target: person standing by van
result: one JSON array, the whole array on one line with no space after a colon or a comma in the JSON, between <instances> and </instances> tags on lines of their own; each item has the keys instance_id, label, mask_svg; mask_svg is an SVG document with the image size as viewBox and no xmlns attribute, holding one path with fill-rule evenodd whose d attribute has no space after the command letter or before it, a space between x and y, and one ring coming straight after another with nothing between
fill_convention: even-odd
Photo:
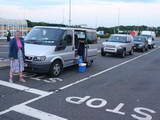
<instances>
[{"instance_id":1,"label":"person standing by van","mask_svg":"<svg viewBox=\"0 0 160 120\"><path fill-rule=\"evenodd\" d=\"M79 40L78 53L78 55L82 57L82 58L84 62L84 58L85 48L85 41L83 40Z\"/></svg>"},{"instance_id":2,"label":"person standing by van","mask_svg":"<svg viewBox=\"0 0 160 120\"><path fill-rule=\"evenodd\" d=\"M10 42L9 51L10 65L10 69L9 82L13 82L13 73L19 73L19 79L21 82L25 82L24 78L23 80L24 63L24 42L20 31L17 31L15 34L15 38L13 38Z\"/></svg>"}]
</instances>

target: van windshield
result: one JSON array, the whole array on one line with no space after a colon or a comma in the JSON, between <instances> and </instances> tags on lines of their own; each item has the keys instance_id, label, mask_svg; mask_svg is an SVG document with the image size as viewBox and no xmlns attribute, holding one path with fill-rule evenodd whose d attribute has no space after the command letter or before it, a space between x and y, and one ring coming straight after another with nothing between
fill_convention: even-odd
<instances>
[{"instance_id":1,"label":"van windshield","mask_svg":"<svg viewBox=\"0 0 160 120\"><path fill-rule=\"evenodd\" d=\"M115 42L126 43L127 41L127 37L125 36L111 36L108 41L109 42Z\"/></svg>"},{"instance_id":2,"label":"van windshield","mask_svg":"<svg viewBox=\"0 0 160 120\"><path fill-rule=\"evenodd\" d=\"M141 35L148 38L152 38L152 36L150 35Z\"/></svg>"},{"instance_id":3,"label":"van windshield","mask_svg":"<svg viewBox=\"0 0 160 120\"><path fill-rule=\"evenodd\" d=\"M33 44L46 45L57 45L57 43L62 37L64 33L64 30L60 29L46 28L33 28L25 38L25 43Z\"/></svg>"}]
</instances>

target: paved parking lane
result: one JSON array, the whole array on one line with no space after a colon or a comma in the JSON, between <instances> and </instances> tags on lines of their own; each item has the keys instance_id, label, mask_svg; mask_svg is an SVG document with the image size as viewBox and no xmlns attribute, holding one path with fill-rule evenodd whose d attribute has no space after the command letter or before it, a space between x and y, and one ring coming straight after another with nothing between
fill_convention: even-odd
<instances>
[{"instance_id":1,"label":"paved parking lane","mask_svg":"<svg viewBox=\"0 0 160 120\"><path fill-rule=\"evenodd\" d=\"M159 103L160 98L158 94L159 88L159 71L160 59L159 57L160 53L160 49L156 47L156 49L148 51L147 53L136 53L132 56L128 56L123 59L115 56L111 56L101 57L99 54L92 67L88 68L86 73L78 73L76 67L70 67L66 69L59 78L50 78L43 74L37 74L25 72L25 78L27 81L26 83L22 83L18 81L18 76L15 76L15 81L16 85L23 85L20 92L24 92L22 98L26 100L19 101L19 98L17 103L6 105L7 107L5 109L5 102L2 110L6 109L8 110L0 112L0 119L5 120L15 119L34 120L38 119L45 120L83 120L99 120L97 119L104 120L108 119L113 120L159 120L160 116ZM0 88L2 89L1 93L2 95L6 92L10 95L5 99L9 101L18 95L13 96L9 93L15 90L10 85L9 89L6 84L1 84ZM9 68L4 70L0 70L0 79L6 82L8 81L8 76ZM31 94L32 96L32 89L37 89L33 91L33 92L38 91L46 92L46 94L38 94L41 96L32 97L28 98ZM27 91L24 90L27 88Z\"/></svg>"},{"instance_id":2,"label":"paved parking lane","mask_svg":"<svg viewBox=\"0 0 160 120\"><path fill-rule=\"evenodd\" d=\"M0 113L5 110L13 106L21 103L27 101L36 97L38 97L38 95L32 94L22 91L7 87L3 86L0 85Z\"/></svg>"},{"instance_id":3,"label":"paved parking lane","mask_svg":"<svg viewBox=\"0 0 160 120\"><path fill-rule=\"evenodd\" d=\"M113 120L125 120L123 119L132 120L159 120L160 116L160 111L159 107L160 103L159 98L160 100L159 90L160 92L160 88L159 86L160 82L158 78L160 77L159 72L160 60L159 55L160 57L160 50L158 49L151 53L129 62L113 69L100 75L87 79L87 80L71 86L63 91L54 94L44 98L32 103L27 105L31 107L45 112L58 115L68 119L69 120L81 120L83 119L88 120L92 119L93 120L104 120L108 119Z\"/></svg>"}]
</instances>

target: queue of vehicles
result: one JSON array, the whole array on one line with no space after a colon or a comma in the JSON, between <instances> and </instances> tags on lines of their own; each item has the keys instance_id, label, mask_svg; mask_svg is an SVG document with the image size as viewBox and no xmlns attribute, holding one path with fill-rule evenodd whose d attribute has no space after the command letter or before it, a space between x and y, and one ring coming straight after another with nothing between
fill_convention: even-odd
<instances>
[{"instance_id":1,"label":"queue of vehicles","mask_svg":"<svg viewBox=\"0 0 160 120\"><path fill-rule=\"evenodd\" d=\"M57 27L43 27L38 26L33 28L25 38L25 70L30 71L41 73L49 73L49 75L56 77L60 75L62 72L64 68L77 64L77 59L79 56L78 51L79 53L79 50L83 51L83 61L89 66L91 65L96 58L96 57L98 53L98 47L96 34L96 30L92 29L75 28ZM154 38L150 35L143 34L143 35L134 37L130 35L124 34L113 34L115 35L111 35L109 39L102 43L101 54L103 57L107 54L117 54L121 56L121 57L125 57L127 54L132 55L133 55L135 50L140 50L143 52L147 51L149 48L153 48L155 44L154 43ZM84 47L80 46L81 43L84 44ZM151 40L149 39L151 36Z\"/></svg>"}]
</instances>

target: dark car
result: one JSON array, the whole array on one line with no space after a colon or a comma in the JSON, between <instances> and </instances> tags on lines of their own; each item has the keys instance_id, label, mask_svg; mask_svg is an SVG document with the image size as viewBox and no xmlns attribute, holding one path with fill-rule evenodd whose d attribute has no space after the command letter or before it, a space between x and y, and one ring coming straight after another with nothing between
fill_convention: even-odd
<instances>
[{"instance_id":1,"label":"dark car","mask_svg":"<svg viewBox=\"0 0 160 120\"><path fill-rule=\"evenodd\" d=\"M148 42L146 37L142 36L135 36L134 39L134 50L142 50L140 51L144 52L148 50Z\"/></svg>"}]
</instances>

